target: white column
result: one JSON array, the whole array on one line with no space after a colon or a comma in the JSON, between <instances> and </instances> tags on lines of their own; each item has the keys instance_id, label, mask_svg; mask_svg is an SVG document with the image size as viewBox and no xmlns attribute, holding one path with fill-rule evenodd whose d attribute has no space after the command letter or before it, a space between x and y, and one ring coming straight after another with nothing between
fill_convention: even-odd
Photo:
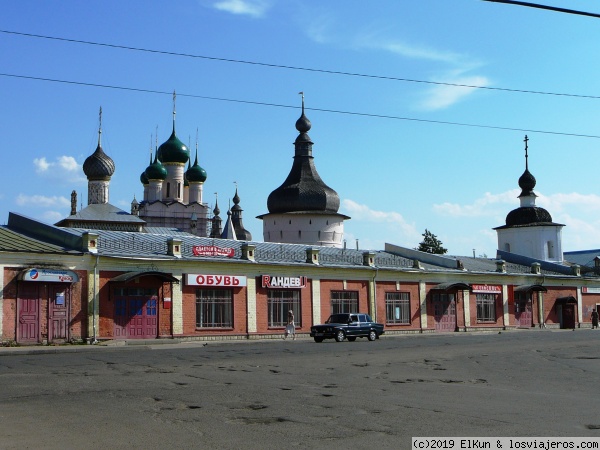
<instances>
[{"instance_id":1,"label":"white column","mask_svg":"<svg viewBox=\"0 0 600 450\"><path fill-rule=\"evenodd\" d=\"M172 325L173 335L182 335L184 331L183 328L183 298L182 291L183 287L182 276L180 275L174 275L174 277L178 279L179 283L178 285L173 284L173 288L171 293L172 297Z\"/></svg>"},{"instance_id":2,"label":"white column","mask_svg":"<svg viewBox=\"0 0 600 450\"><path fill-rule=\"evenodd\" d=\"M577 287L577 302L578 318L578 322L580 325L583 321L582 301L581 287Z\"/></svg>"},{"instance_id":3,"label":"white column","mask_svg":"<svg viewBox=\"0 0 600 450\"><path fill-rule=\"evenodd\" d=\"M322 323L321 320L321 305L320 284L320 280L313 278L311 284L312 290L311 295L312 293L312 317L313 325Z\"/></svg>"},{"instance_id":4,"label":"white column","mask_svg":"<svg viewBox=\"0 0 600 450\"><path fill-rule=\"evenodd\" d=\"M93 271L88 272L88 303L87 307L88 321L88 328L87 337L90 339L98 338L99 332L99 290L100 282L99 269L95 275Z\"/></svg>"},{"instance_id":5,"label":"white column","mask_svg":"<svg viewBox=\"0 0 600 450\"><path fill-rule=\"evenodd\" d=\"M427 318L426 295L426 286L424 282L419 282L419 296L420 306L421 328L426 330L427 326Z\"/></svg>"},{"instance_id":6,"label":"white column","mask_svg":"<svg viewBox=\"0 0 600 450\"><path fill-rule=\"evenodd\" d=\"M257 333L257 319L256 292L256 277L247 277L247 284L246 288L247 296L247 333Z\"/></svg>"},{"instance_id":7,"label":"white column","mask_svg":"<svg viewBox=\"0 0 600 450\"><path fill-rule=\"evenodd\" d=\"M502 292L503 308L504 322L504 326L506 327L510 325L509 321L509 317L508 296L508 286L506 285L502 285Z\"/></svg>"},{"instance_id":8,"label":"white column","mask_svg":"<svg viewBox=\"0 0 600 450\"><path fill-rule=\"evenodd\" d=\"M470 327L471 325L470 308L470 293L468 290L464 291L463 292L463 297L464 303L463 301L464 318L465 326L465 331L467 331L466 328Z\"/></svg>"}]
</instances>

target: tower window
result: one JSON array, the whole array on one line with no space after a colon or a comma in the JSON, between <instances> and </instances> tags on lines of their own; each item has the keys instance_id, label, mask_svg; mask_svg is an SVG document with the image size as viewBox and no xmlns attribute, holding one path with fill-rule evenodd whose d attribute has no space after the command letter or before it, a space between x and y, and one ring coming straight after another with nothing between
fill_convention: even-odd
<instances>
[{"instance_id":1,"label":"tower window","mask_svg":"<svg viewBox=\"0 0 600 450\"><path fill-rule=\"evenodd\" d=\"M547 244L547 250L548 258L555 258L555 249L554 242L552 241L548 241Z\"/></svg>"}]
</instances>

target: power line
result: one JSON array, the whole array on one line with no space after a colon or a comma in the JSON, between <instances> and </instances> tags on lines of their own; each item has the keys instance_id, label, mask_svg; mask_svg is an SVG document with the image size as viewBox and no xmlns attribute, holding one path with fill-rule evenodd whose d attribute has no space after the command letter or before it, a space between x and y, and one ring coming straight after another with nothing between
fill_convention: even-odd
<instances>
[{"instance_id":1,"label":"power line","mask_svg":"<svg viewBox=\"0 0 600 450\"><path fill-rule=\"evenodd\" d=\"M0 29L0 33L43 39L112 48L133 51L180 57L203 59L214 61L233 63L281 69L346 76L393 81L447 86L496 91L542 95L559 96L581 98L600 99L600 96L592 95L566 93L509 88L495 87L433 81L369 74L322 69L297 66L284 65L226 58L159 50L82 40L51 36L26 33ZM500 1L498 0L482 0L485 1Z\"/></svg>"},{"instance_id":2,"label":"power line","mask_svg":"<svg viewBox=\"0 0 600 450\"><path fill-rule=\"evenodd\" d=\"M398 120L447 125L500 130L507 131L517 131L521 132L545 134L600 139L600 135L593 135L553 131L485 125L425 119L359 112L319 108L306 108L306 110L337 114L341 114L382 119ZM144 93L166 95L172 96L174 92L101 84L67 80L63 80L4 73L0 73L0 76L38 81L42 81L99 88L111 89ZM177 92L178 96L207 100L238 103L270 107L298 109L298 106L236 99L225 98L183 93Z\"/></svg>"},{"instance_id":3,"label":"power line","mask_svg":"<svg viewBox=\"0 0 600 450\"><path fill-rule=\"evenodd\" d=\"M511 4L519 6L523 6L554 11L572 14L588 16L598 18L600 18L600 14L581 11L563 8L550 6L527 2L511 0L483 0L483 1L500 3L507 4Z\"/></svg>"}]
</instances>

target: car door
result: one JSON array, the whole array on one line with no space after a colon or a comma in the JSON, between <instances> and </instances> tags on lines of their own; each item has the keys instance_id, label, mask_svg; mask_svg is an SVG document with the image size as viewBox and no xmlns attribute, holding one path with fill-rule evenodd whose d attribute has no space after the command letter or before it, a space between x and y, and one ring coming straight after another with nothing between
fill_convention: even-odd
<instances>
[{"instance_id":1,"label":"car door","mask_svg":"<svg viewBox=\"0 0 600 450\"><path fill-rule=\"evenodd\" d=\"M349 336L356 336L360 335L360 323L357 314L350 314L349 319L349 323L347 327L347 330L346 335Z\"/></svg>"},{"instance_id":2,"label":"car door","mask_svg":"<svg viewBox=\"0 0 600 450\"><path fill-rule=\"evenodd\" d=\"M359 332L361 336L366 336L369 334L370 328L370 324L368 318L368 316L364 314L359 314L359 323L360 321L359 328Z\"/></svg>"}]
</instances>

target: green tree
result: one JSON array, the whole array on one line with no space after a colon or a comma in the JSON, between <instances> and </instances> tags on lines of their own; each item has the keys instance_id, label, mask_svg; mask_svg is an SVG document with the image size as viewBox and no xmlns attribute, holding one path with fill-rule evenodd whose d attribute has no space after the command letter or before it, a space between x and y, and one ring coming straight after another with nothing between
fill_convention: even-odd
<instances>
[{"instance_id":1,"label":"green tree","mask_svg":"<svg viewBox=\"0 0 600 450\"><path fill-rule=\"evenodd\" d=\"M442 246L442 242L432 233L426 229L422 235L424 239L419 245L417 250L433 254L443 254L447 253L447 249Z\"/></svg>"}]
</instances>

